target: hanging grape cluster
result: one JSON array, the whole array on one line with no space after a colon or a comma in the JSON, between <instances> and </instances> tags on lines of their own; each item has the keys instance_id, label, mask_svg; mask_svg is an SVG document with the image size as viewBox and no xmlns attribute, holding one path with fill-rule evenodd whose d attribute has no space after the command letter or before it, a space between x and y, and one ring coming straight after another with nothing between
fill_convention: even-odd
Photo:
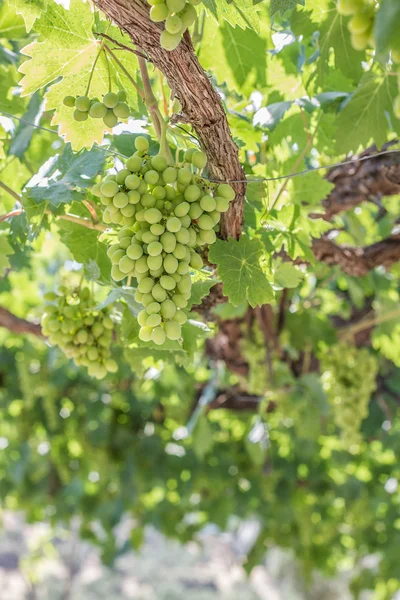
<instances>
[{"instance_id":1,"label":"hanging grape cluster","mask_svg":"<svg viewBox=\"0 0 400 600\"><path fill-rule=\"evenodd\" d=\"M46 304L44 314L42 318L42 330L44 335L48 336L49 342L58 347L79 366L87 367L89 375L98 379L104 378L108 372L115 373L118 369L117 363L111 357L111 350L113 323L109 315L109 308L95 309L93 299L88 288L77 289L71 292L64 288L60 288L58 294L51 292L45 295Z\"/></svg>"},{"instance_id":2,"label":"hanging grape cluster","mask_svg":"<svg viewBox=\"0 0 400 600\"><path fill-rule=\"evenodd\" d=\"M354 49L360 51L364 50L369 46L374 47L375 43L373 31L376 13L376 3L370 0L338 0L337 7L339 14L352 17L348 22L348 27L351 37L351 43ZM399 90L400 90L400 51L396 50L392 50L390 55L393 62L397 67L398 80ZM393 108L396 118L400 119L400 91L394 101Z\"/></svg>"},{"instance_id":3,"label":"hanging grape cluster","mask_svg":"<svg viewBox=\"0 0 400 600\"><path fill-rule=\"evenodd\" d=\"M130 115L130 110L126 100L126 94L124 90L117 93L109 92L105 94L102 101L97 98L89 98L87 95L75 97L71 96L66 96L63 101L64 105L68 107L75 108L73 115L74 119L79 122L85 121L90 117L96 119L102 119L106 127L112 128L116 126L120 119L127 119Z\"/></svg>"},{"instance_id":4,"label":"hanging grape cluster","mask_svg":"<svg viewBox=\"0 0 400 600\"><path fill-rule=\"evenodd\" d=\"M160 43L163 48L169 51L174 50L179 44L185 31L195 22L197 15L196 11L194 7L200 4L201 0L147 0L151 6L150 13L150 19L154 22L165 22L165 28L160 37Z\"/></svg>"},{"instance_id":5,"label":"hanging grape cluster","mask_svg":"<svg viewBox=\"0 0 400 600\"><path fill-rule=\"evenodd\" d=\"M333 412L335 424L341 429L343 442L347 448L361 441L360 431L361 422L368 416L368 407L371 396L376 388L376 378L378 370L377 359L366 349L358 349L343 342L332 347L322 357L321 364L322 382Z\"/></svg>"},{"instance_id":6,"label":"hanging grape cluster","mask_svg":"<svg viewBox=\"0 0 400 600\"><path fill-rule=\"evenodd\" d=\"M217 185L206 181L196 172L206 166L206 157L204 153L195 149L186 150L184 163L180 166L169 166L167 160L161 155L149 157L147 139L139 135L135 141L137 152L126 161L126 167L116 175L109 176L91 190L105 206L103 218L106 223L112 222L123 226L118 235L118 242L109 247L108 254L113 264L111 273L114 281L120 281L129 276L135 277L138 283L136 300L145 307L137 318L141 327L139 336L142 341L151 341L161 346L166 339L175 340L181 338L181 326L186 320L186 315L180 310L187 306L192 284L190 271L201 269L203 265L202 257L195 251L197 247L213 243L216 239L216 230L222 213L228 210L229 202L236 196L233 188L226 184Z\"/></svg>"}]
</instances>

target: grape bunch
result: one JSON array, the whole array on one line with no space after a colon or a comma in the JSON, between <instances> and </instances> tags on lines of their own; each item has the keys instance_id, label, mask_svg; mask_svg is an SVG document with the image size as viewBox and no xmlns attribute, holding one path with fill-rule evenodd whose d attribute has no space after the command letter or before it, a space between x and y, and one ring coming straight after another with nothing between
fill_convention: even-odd
<instances>
[{"instance_id":1,"label":"grape bunch","mask_svg":"<svg viewBox=\"0 0 400 600\"><path fill-rule=\"evenodd\" d=\"M104 378L108 372L115 373L118 369L117 363L111 357L111 350L113 323L110 317L108 308L100 309L95 309L93 299L88 288L84 288L71 291L61 287L58 293L51 292L45 295L46 304L44 314L42 318L42 333L47 336L51 344L59 347L76 365L87 367L89 375L98 379Z\"/></svg>"},{"instance_id":2,"label":"grape bunch","mask_svg":"<svg viewBox=\"0 0 400 600\"><path fill-rule=\"evenodd\" d=\"M90 117L96 119L102 119L105 126L111 128L116 126L120 119L127 119L130 115L130 110L126 100L126 94L124 90L117 93L109 92L105 94L102 101L97 98L90 99L87 95L75 97L71 96L66 96L63 101L64 105L68 107L75 108L73 115L74 119L79 122L85 121Z\"/></svg>"},{"instance_id":3,"label":"grape bunch","mask_svg":"<svg viewBox=\"0 0 400 600\"><path fill-rule=\"evenodd\" d=\"M375 17L375 8L374 3L369 0L338 0L337 9L339 13L344 16L352 16L348 23L348 28L351 35L351 44L355 50L365 50L369 44L374 45L373 34L373 29Z\"/></svg>"},{"instance_id":4,"label":"grape bunch","mask_svg":"<svg viewBox=\"0 0 400 600\"><path fill-rule=\"evenodd\" d=\"M339 343L323 355L321 362L321 371L323 385L332 408L335 424L341 429L344 446L348 448L361 442L360 428L362 421L368 416L368 407L371 396L376 388L376 378L378 370L377 360L366 348L360 349L344 343Z\"/></svg>"},{"instance_id":5,"label":"grape bunch","mask_svg":"<svg viewBox=\"0 0 400 600\"><path fill-rule=\"evenodd\" d=\"M184 31L190 27L195 21L198 16L194 7L200 4L201 0L147 0L151 6L150 13L150 19L154 22L165 22L165 28L160 37L160 43L163 48L169 51L174 50L179 44L182 38Z\"/></svg>"},{"instance_id":6,"label":"grape bunch","mask_svg":"<svg viewBox=\"0 0 400 600\"><path fill-rule=\"evenodd\" d=\"M195 248L215 242L217 227L222 213L226 211L235 195L233 188L226 184L215 185L201 178L197 171L206 167L206 157L204 153L193 148L186 151L184 163L179 166L169 166L167 160L161 155L151 157L147 154L148 144L146 138L139 136L135 141L137 152L127 160L125 168L95 186L92 191L106 207L103 216L104 221L121 224L117 242L109 247L108 254L113 264L111 273L114 281L121 281L128 276L136 278L138 285L135 299L145 307L137 318L141 327L139 336L142 341L152 341L161 346L166 339L177 340L181 337L181 326L187 319L182 310L187 306L192 284L190 271L201 269L204 263Z\"/></svg>"}]
</instances>

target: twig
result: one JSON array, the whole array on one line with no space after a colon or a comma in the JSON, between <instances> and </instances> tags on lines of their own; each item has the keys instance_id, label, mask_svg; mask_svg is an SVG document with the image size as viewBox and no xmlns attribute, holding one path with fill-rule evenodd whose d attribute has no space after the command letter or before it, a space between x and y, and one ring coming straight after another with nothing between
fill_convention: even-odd
<instances>
[{"instance_id":1,"label":"twig","mask_svg":"<svg viewBox=\"0 0 400 600\"><path fill-rule=\"evenodd\" d=\"M95 32L95 36L100 36L110 41L120 47L140 57L141 57L150 62L148 56L120 42L119 42L108 35L103 33L99 33Z\"/></svg>"},{"instance_id":2,"label":"twig","mask_svg":"<svg viewBox=\"0 0 400 600\"><path fill-rule=\"evenodd\" d=\"M143 91L134 79L120 61L112 51L107 45L104 45L104 48L110 55L116 63L121 69L127 77L132 84L133 84L139 95L142 99L144 102L144 93Z\"/></svg>"},{"instance_id":3,"label":"twig","mask_svg":"<svg viewBox=\"0 0 400 600\"><path fill-rule=\"evenodd\" d=\"M22 209L16 209L4 215L0 216L0 222L19 215L23 213L25 211Z\"/></svg>"},{"instance_id":4,"label":"twig","mask_svg":"<svg viewBox=\"0 0 400 600\"><path fill-rule=\"evenodd\" d=\"M359 332L369 328L400 316L400 309L396 309L386 314L380 316L376 315L368 319L365 319L360 322L344 328L340 331L339 336L343 339L350 337Z\"/></svg>"},{"instance_id":5,"label":"twig","mask_svg":"<svg viewBox=\"0 0 400 600\"><path fill-rule=\"evenodd\" d=\"M88 200L87 201L83 201L83 203L90 213L94 222L98 221L98 214L97 214L95 206Z\"/></svg>"},{"instance_id":6,"label":"twig","mask_svg":"<svg viewBox=\"0 0 400 600\"><path fill-rule=\"evenodd\" d=\"M4 183L0 181L0 187L2 188L10 195L15 199L18 201L20 201L20 197L18 193L17 193Z\"/></svg>"}]
</instances>

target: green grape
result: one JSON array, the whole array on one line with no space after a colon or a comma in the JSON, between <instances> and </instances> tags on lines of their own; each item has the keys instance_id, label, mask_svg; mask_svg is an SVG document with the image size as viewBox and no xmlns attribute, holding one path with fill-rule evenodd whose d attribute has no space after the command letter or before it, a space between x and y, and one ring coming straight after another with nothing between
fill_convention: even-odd
<instances>
[{"instance_id":1,"label":"green grape","mask_svg":"<svg viewBox=\"0 0 400 600\"><path fill-rule=\"evenodd\" d=\"M165 185L164 188L166 192L166 199L169 201L173 201L176 196L176 192L173 186L171 185ZM165 175L165 170L163 174L164 175ZM166 171L168 171L169 167L168 169Z\"/></svg>"},{"instance_id":2,"label":"green grape","mask_svg":"<svg viewBox=\"0 0 400 600\"><path fill-rule=\"evenodd\" d=\"M161 221L162 217L162 213L156 208L150 208L145 211L145 219L147 223L154 224L158 223Z\"/></svg>"},{"instance_id":3,"label":"green grape","mask_svg":"<svg viewBox=\"0 0 400 600\"><path fill-rule=\"evenodd\" d=\"M184 193L184 198L189 202L194 202L199 199L200 195L201 195L201 191L197 185L191 184L186 189Z\"/></svg>"},{"instance_id":4,"label":"green grape","mask_svg":"<svg viewBox=\"0 0 400 600\"><path fill-rule=\"evenodd\" d=\"M174 321L169 321L165 323L165 334L168 339L173 340L178 340L181 336L181 328L180 324Z\"/></svg>"},{"instance_id":5,"label":"green grape","mask_svg":"<svg viewBox=\"0 0 400 600\"><path fill-rule=\"evenodd\" d=\"M79 111L87 113L89 111L90 107L90 101L88 97L86 96L79 96L75 101L75 108Z\"/></svg>"},{"instance_id":6,"label":"green grape","mask_svg":"<svg viewBox=\"0 0 400 600\"><path fill-rule=\"evenodd\" d=\"M198 219L203 213L203 209L201 207L199 203L195 202L190 205L189 213L188 213L191 219L194 220Z\"/></svg>"},{"instance_id":7,"label":"green grape","mask_svg":"<svg viewBox=\"0 0 400 600\"><path fill-rule=\"evenodd\" d=\"M112 92L109 92L103 96L103 104L109 109L114 109L118 102L118 95Z\"/></svg>"},{"instance_id":8,"label":"green grape","mask_svg":"<svg viewBox=\"0 0 400 600\"><path fill-rule=\"evenodd\" d=\"M115 116L121 119L127 119L130 115L130 111L129 106L124 102L120 102L120 100L114 108L113 107L113 112Z\"/></svg>"},{"instance_id":9,"label":"green grape","mask_svg":"<svg viewBox=\"0 0 400 600\"><path fill-rule=\"evenodd\" d=\"M174 279L167 275L166 276L162 276L160 279L160 284L164 289L168 291L172 290L176 287L176 283Z\"/></svg>"},{"instance_id":10,"label":"green grape","mask_svg":"<svg viewBox=\"0 0 400 600\"><path fill-rule=\"evenodd\" d=\"M367 33L363 33L361 34L352 34L350 40L351 38L351 43L354 49L358 51L362 51L366 49L368 47L369 41L369 34Z\"/></svg>"},{"instance_id":11,"label":"green grape","mask_svg":"<svg viewBox=\"0 0 400 600\"><path fill-rule=\"evenodd\" d=\"M197 223L200 229L209 230L213 228L214 226L214 222L212 218L208 215L204 214L199 217Z\"/></svg>"},{"instance_id":12,"label":"green grape","mask_svg":"<svg viewBox=\"0 0 400 600\"><path fill-rule=\"evenodd\" d=\"M149 143L147 139L143 136L140 136L136 137L135 142L134 142L136 150L140 152L146 152L149 148Z\"/></svg>"},{"instance_id":13,"label":"green grape","mask_svg":"<svg viewBox=\"0 0 400 600\"><path fill-rule=\"evenodd\" d=\"M153 328L158 326L160 325L162 320L160 314L152 314L148 316L147 320L146 325Z\"/></svg>"},{"instance_id":14,"label":"green grape","mask_svg":"<svg viewBox=\"0 0 400 600\"><path fill-rule=\"evenodd\" d=\"M136 155L132 155L126 162L126 166L129 170L133 172L137 172L141 170L142 164L142 158Z\"/></svg>"},{"instance_id":15,"label":"green grape","mask_svg":"<svg viewBox=\"0 0 400 600\"><path fill-rule=\"evenodd\" d=\"M116 180L116 182L120 185L124 184L125 180L129 175L130 177L130 171L127 169L125 168L123 169L117 173Z\"/></svg>"},{"instance_id":16,"label":"green grape","mask_svg":"<svg viewBox=\"0 0 400 600\"><path fill-rule=\"evenodd\" d=\"M156 283L152 289L151 292L153 297L157 302L162 303L167 297L167 293L162 286L158 283Z\"/></svg>"},{"instance_id":17,"label":"green grape","mask_svg":"<svg viewBox=\"0 0 400 600\"><path fill-rule=\"evenodd\" d=\"M371 18L367 15L363 13L357 13L352 17L348 23L348 28L351 34L356 34L354 35L362 34L366 33L371 27L372 23Z\"/></svg>"},{"instance_id":18,"label":"green grape","mask_svg":"<svg viewBox=\"0 0 400 600\"><path fill-rule=\"evenodd\" d=\"M114 114L112 110L108 110L106 115L103 117L103 121L106 126L110 128L112 128L116 126L118 122L118 119Z\"/></svg>"},{"instance_id":19,"label":"green grape","mask_svg":"<svg viewBox=\"0 0 400 600\"><path fill-rule=\"evenodd\" d=\"M134 268L135 264L134 260L133 260L126 255L120 259L119 264L119 270L123 273L127 274L131 272Z\"/></svg>"},{"instance_id":20,"label":"green grape","mask_svg":"<svg viewBox=\"0 0 400 600\"><path fill-rule=\"evenodd\" d=\"M181 260L185 258L186 254L186 248L183 244L179 243L177 243L175 248L173 252L173 254L177 259Z\"/></svg>"},{"instance_id":21,"label":"green grape","mask_svg":"<svg viewBox=\"0 0 400 600\"><path fill-rule=\"evenodd\" d=\"M96 102L90 106L89 112L89 116L96 119L99 118L104 118L104 117L107 113L107 107L105 107L103 103L100 102Z\"/></svg>"},{"instance_id":22,"label":"green grape","mask_svg":"<svg viewBox=\"0 0 400 600\"><path fill-rule=\"evenodd\" d=\"M192 180L193 174L192 176L192 172L188 168L184 167L185 168L180 168L178 171L177 177L179 182L185 185L189 185Z\"/></svg>"},{"instance_id":23,"label":"green grape","mask_svg":"<svg viewBox=\"0 0 400 600\"><path fill-rule=\"evenodd\" d=\"M227 211L229 207L229 203L230 201L228 199L221 196L217 196L213 199L215 199L216 205L216 210L217 210L222 213Z\"/></svg>"},{"instance_id":24,"label":"green grape","mask_svg":"<svg viewBox=\"0 0 400 600\"><path fill-rule=\"evenodd\" d=\"M183 294L189 293L191 289L192 284L190 275L186 275L181 278L177 285L178 290Z\"/></svg>"},{"instance_id":25,"label":"green grape","mask_svg":"<svg viewBox=\"0 0 400 600\"><path fill-rule=\"evenodd\" d=\"M154 285L154 281L151 277L146 277L139 282L138 286L138 290L143 293L150 293Z\"/></svg>"},{"instance_id":26,"label":"green grape","mask_svg":"<svg viewBox=\"0 0 400 600\"><path fill-rule=\"evenodd\" d=\"M142 295L142 303L145 308L146 306L146 312L148 306L153 303L153 297L151 293L147 293Z\"/></svg>"},{"instance_id":27,"label":"green grape","mask_svg":"<svg viewBox=\"0 0 400 600\"><path fill-rule=\"evenodd\" d=\"M156 155L158 156L154 156L151 160L151 168L159 172L163 172L167 167L168 165L167 161L165 157L161 155Z\"/></svg>"},{"instance_id":28,"label":"green grape","mask_svg":"<svg viewBox=\"0 0 400 600\"><path fill-rule=\"evenodd\" d=\"M154 187L152 191L152 195L158 200L162 200L165 198L166 194L164 187L160 185L158 185ZM162 203L161 201L161 207L165 206L164 205L163 201Z\"/></svg>"},{"instance_id":29,"label":"green grape","mask_svg":"<svg viewBox=\"0 0 400 600\"><path fill-rule=\"evenodd\" d=\"M161 236L165 231L165 227L159 223L154 223L156 224L152 224L150 228L151 233L152 233L157 236Z\"/></svg>"},{"instance_id":30,"label":"green grape","mask_svg":"<svg viewBox=\"0 0 400 600\"><path fill-rule=\"evenodd\" d=\"M128 204L128 199L129 201L128 195L122 192L119 192L114 196L112 201L113 201L114 206L119 207L117 208L122 208Z\"/></svg>"},{"instance_id":31,"label":"green grape","mask_svg":"<svg viewBox=\"0 0 400 600\"><path fill-rule=\"evenodd\" d=\"M341 15L346 16L350 16L354 14L359 11L362 7L363 0L338 0L337 6L337 10Z\"/></svg>"},{"instance_id":32,"label":"green grape","mask_svg":"<svg viewBox=\"0 0 400 600\"><path fill-rule=\"evenodd\" d=\"M186 244L188 243L190 239L190 235L188 230L182 227L181 228L176 234L177 243L178 242L181 244Z\"/></svg>"},{"instance_id":33,"label":"green grape","mask_svg":"<svg viewBox=\"0 0 400 600\"><path fill-rule=\"evenodd\" d=\"M203 211L210 212L214 211L216 208L216 202L214 198L209 195L204 195L200 200L200 206Z\"/></svg>"},{"instance_id":34,"label":"green grape","mask_svg":"<svg viewBox=\"0 0 400 600\"><path fill-rule=\"evenodd\" d=\"M155 207L156 203L156 200L153 195L149 193L144 193L141 198L141 202L142 206L146 208L150 208Z\"/></svg>"},{"instance_id":35,"label":"green grape","mask_svg":"<svg viewBox=\"0 0 400 600\"><path fill-rule=\"evenodd\" d=\"M161 253L156 256L151 256L151 255L147 257L147 264L149 269L153 271L156 271L161 268L161 267L163 263L163 258L161 254Z\"/></svg>"},{"instance_id":36,"label":"green grape","mask_svg":"<svg viewBox=\"0 0 400 600\"><path fill-rule=\"evenodd\" d=\"M182 325L187 321L187 315L183 312L179 310L174 314L173 320Z\"/></svg>"},{"instance_id":37,"label":"green grape","mask_svg":"<svg viewBox=\"0 0 400 600\"><path fill-rule=\"evenodd\" d=\"M217 225L220 221L221 217L221 213L215 210L210 213L209 214L209 215L213 221L214 225Z\"/></svg>"},{"instance_id":38,"label":"green grape","mask_svg":"<svg viewBox=\"0 0 400 600\"><path fill-rule=\"evenodd\" d=\"M148 170L144 175L144 180L150 185L156 185L159 180L159 175L157 171L153 170Z\"/></svg>"},{"instance_id":39,"label":"green grape","mask_svg":"<svg viewBox=\"0 0 400 600\"><path fill-rule=\"evenodd\" d=\"M138 324L142 327L146 325L147 320L148 316L147 312L145 310L141 310L143 311L140 311L137 317ZM140 297L140 298L141 299L136 301L141 301L142 297L142 294ZM136 300L136 295L135 298Z\"/></svg>"},{"instance_id":40,"label":"green grape","mask_svg":"<svg viewBox=\"0 0 400 600\"><path fill-rule=\"evenodd\" d=\"M73 114L73 117L75 121L80 122L86 121L88 118L88 113L86 112L78 111L80 110L76 109Z\"/></svg>"},{"instance_id":41,"label":"green grape","mask_svg":"<svg viewBox=\"0 0 400 600\"><path fill-rule=\"evenodd\" d=\"M167 167L163 172L163 178L165 182L165 183L170 184L175 182L177 178L177 170L173 167ZM173 188L169 188L173 190L175 196L175 192Z\"/></svg>"},{"instance_id":42,"label":"green grape","mask_svg":"<svg viewBox=\"0 0 400 600\"><path fill-rule=\"evenodd\" d=\"M63 104L68 107L72 107L71 108L75 106L75 98L72 96L65 96L63 100Z\"/></svg>"},{"instance_id":43,"label":"green grape","mask_svg":"<svg viewBox=\"0 0 400 600\"><path fill-rule=\"evenodd\" d=\"M137 175L133 174L129 174L124 180L124 183L125 187L129 190L136 190L140 185L141 180L140 179Z\"/></svg>"},{"instance_id":44,"label":"green grape","mask_svg":"<svg viewBox=\"0 0 400 600\"><path fill-rule=\"evenodd\" d=\"M146 310L146 311L149 315L152 314L159 313L161 309L161 307L160 303L153 301L152 295L151 297L151 302L147 305Z\"/></svg>"},{"instance_id":45,"label":"green grape","mask_svg":"<svg viewBox=\"0 0 400 600\"><path fill-rule=\"evenodd\" d=\"M141 198L140 193L136 190L130 190L127 195L128 195L128 201L129 203L134 205L139 203Z\"/></svg>"},{"instance_id":46,"label":"green grape","mask_svg":"<svg viewBox=\"0 0 400 600\"><path fill-rule=\"evenodd\" d=\"M169 12L174 13L178 13L184 9L186 4L186 0L166 0L166 4L169 11Z\"/></svg>"},{"instance_id":47,"label":"green grape","mask_svg":"<svg viewBox=\"0 0 400 600\"><path fill-rule=\"evenodd\" d=\"M143 231L142 237L142 241L146 244L148 244L154 241L159 241L159 237L153 234L152 234L150 230L145 230L147 231Z\"/></svg>"},{"instance_id":48,"label":"green grape","mask_svg":"<svg viewBox=\"0 0 400 600\"><path fill-rule=\"evenodd\" d=\"M135 268L137 274L143 274L148 272L147 258L146 256L142 256L141 258L136 261Z\"/></svg>"},{"instance_id":49,"label":"green grape","mask_svg":"<svg viewBox=\"0 0 400 600\"><path fill-rule=\"evenodd\" d=\"M133 260L138 260L143 254L143 250L141 246L136 244L131 244L126 250L126 252L127 256Z\"/></svg>"},{"instance_id":50,"label":"green grape","mask_svg":"<svg viewBox=\"0 0 400 600\"><path fill-rule=\"evenodd\" d=\"M233 188L228 184L219 184L217 190L217 195L225 198L230 201L232 201L235 197L235 192Z\"/></svg>"},{"instance_id":51,"label":"green grape","mask_svg":"<svg viewBox=\"0 0 400 600\"><path fill-rule=\"evenodd\" d=\"M194 252L191 256L190 265L193 269L198 270L200 270L203 266L203 261L200 255Z\"/></svg>"},{"instance_id":52,"label":"green grape","mask_svg":"<svg viewBox=\"0 0 400 600\"><path fill-rule=\"evenodd\" d=\"M206 244L211 245L216 242L216 236L215 232L212 228L211 230L202 230L200 231L198 236L200 241L202 245Z\"/></svg>"},{"instance_id":53,"label":"green grape","mask_svg":"<svg viewBox=\"0 0 400 600\"><path fill-rule=\"evenodd\" d=\"M188 214L184 216L179 218L181 222L182 228L187 229L191 224L191 219Z\"/></svg>"},{"instance_id":54,"label":"green grape","mask_svg":"<svg viewBox=\"0 0 400 600\"><path fill-rule=\"evenodd\" d=\"M191 161L194 166L199 169L203 169L206 166L207 162L207 157L205 153L201 151L196 151L193 153Z\"/></svg>"},{"instance_id":55,"label":"green grape","mask_svg":"<svg viewBox=\"0 0 400 600\"><path fill-rule=\"evenodd\" d=\"M144 326L146 327L141 327L141 329L139 331L139 339L143 341L144 342L148 342L152 340L152 333L153 331L151 327Z\"/></svg>"},{"instance_id":56,"label":"green grape","mask_svg":"<svg viewBox=\"0 0 400 600\"><path fill-rule=\"evenodd\" d=\"M185 262L179 262L177 273L181 275L187 274L189 271L189 264Z\"/></svg>"},{"instance_id":57,"label":"green grape","mask_svg":"<svg viewBox=\"0 0 400 600\"><path fill-rule=\"evenodd\" d=\"M165 270L168 274L172 274L176 272L178 267L178 261L173 255L169 254L164 258L163 265Z\"/></svg>"},{"instance_id":58,"label":"green grape","mask_svg":"<svg viewBox=\"0 0 400 600\"><path fill-rule=\"evenodd\" d=\"M154 343L158 345L163 345L165 342L166 336L164 330L159 326L155 327L152 331L151 338Z\"/></svg>"},{"instance_id":59,"label":"green grape","mask_svg":"<svg viewBox=\"0 0 400 600\"><path fill-rule=\"evenodd\" d=\"M147 250L148 254L151 256L156 256L162 253L163 247L161 243L157 241L153 241L148 245Z\"/></svg>"},{"instance_id":60,"label":"green grape","mask_svg":"<svg viewBox=\"0 0 400 600\"><path fill-rule=\"evenodd\" d=\"M173 35L176 34L180 33L183 27L183 24L181 19L176 15L171 15L167 17L165 24L165 28L167 32Z\"/></svg>"},{"instance_id":61,"label":"green grape","mask_svg":"<svg viewBox=\"0 0 400 600\"><path fill-rule=\"evenodd\" d=\"M172 300L167 298L167 299L162 302L160 312L161 310L161 315L166 319L172 319L176 312L176 307L173 301Z\"/></svg>"},{"instance_id":62,"label":"green grape","mask_svg":"<svg viewBox=\"0 0 400 600\"><path fill-rule=\"evenodd\" d=\"M169 13L167 5L163 3L161 4L157 4L153 6L150 10L150 17L151 21L156 22L161 22L165 20L168 16Z\"/></svg>"},{"instance_id":63,"label":"green grape","mask_svg":"<svg viewBox=\"0 0 400 600\"><path fill-rule=\"evenodd\" d=\"M186 4L184 10L180 13L180 17L182 21L183 27L185 29L189 28L195 22L197 17L197 13L194 7L190 4Z\"/></svg>"},{"instance_id":64,"label":"green grape","mask_svg":"<svg viewBox=\"0 0 400 600\"><path fill-rule=\"evenodd\" d=\"M112 198L118 193L119 189L118 185L115 181L109 180L111 181L107 181L102 184L100 189L102 194L107 197Z\"/></svg>"},{"instance_id":65,"label":"green grape","mask_svg":"<svg viewBox=\"0 0 400 600\"><path fill-rule=\"evenodd\" d=\"M174 297L174 301L177 308L185 308L188 304L188 302L184 295L180 294L175 294Z\"/></svg>"},{"instance_id":66,"label":"green grape","mask_svg":"<svg viewBox=\"0 0 400 600\"><path fill-rule=\"evenodd\" d=\"M181 223L179 219L175 217L170 217L166 222L166 228L169 232L174 233L178 232L179 231L181 227Z\"/></svg>"},{"instance_id":67,"label":"green grape","mask_svg":"<svg viewBox=\"0 0 400 600\"><path fill-rule=\"evenodd\" d=\"M117 97L118 101L122 102L126 102L127 98L127 95L125 91L122 90L117 93Z\"/></svg>"},{"instance_id":68,"label":"green grape","mask_svg":"<svg viewBox=\"0 0 400 600\"><path fill-rule=\"evenodd\" d=\"M175 209L174 212L176 217L182 217L188 214L188 213L190 209L190 204L187 202L183 202L179 204L178 204Z\"/></svg>"}]
</instances>

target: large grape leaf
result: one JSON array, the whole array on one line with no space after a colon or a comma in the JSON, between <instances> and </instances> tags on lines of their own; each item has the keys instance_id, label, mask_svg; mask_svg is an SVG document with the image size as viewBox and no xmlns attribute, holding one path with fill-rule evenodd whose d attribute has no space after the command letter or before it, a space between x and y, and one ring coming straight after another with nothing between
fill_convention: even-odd
<instances>
[{"instance_id":1,"label":"large grape leaf","mask_svg":"<svg viewBox=\"0 0 400 600\"><path fill-rule=\"evenodd\" d=\"M224 20L234 27L237 25L242 28L250 28L259 31L259 23L260 19L258 15L258 11L257 7L252 0L235 0L231 1L223 0L203 0L203 3L218 24Z\"/></svg>"},{"instance_id":2,"label":"large grape leaf","mask_svg":"<svg viewBox=\"0 0 400 600\"><path fill-rule=\"evenodd\" d=\"M304 6L305 0L270 0L270 15L272 16L279 11L282 15L286 12L295 8L299 4Z\"/></svg>"},{"instance_id":3,"label":"large grape leaf","mask_svg":"<svg viewBox=\"0 0 400 600\"><path fill-rule=\"evenodd\" d=\"M58 4L51 3L35 24L35 30L40 34L39 41L35 41L24 48L21 52L32 59L23 63L18 70L25 75L21 81L23 97L53 83L45 95L47 109L56 109L52 123L59 126L59 133L65 136L65 141L70 141L73 148L77 150L84 147L90 147L95 143L101 143L106 128L101 119L89 119L83 122L76 122L73 118L73 109L63 105L63 98L67 95L85 95L91 71L100 47L100 40L94 36L92 32L94 21L90 5L79 0L72 0L68 11ZM89 92L93 96L100 97L109 90L108 77L108 63L103 51L97 61ZM110 63L111 73L111 80L115 88L128 83L126 76L121 74L121 68ZM121 61L130 73L134 74L137 67L137 60L134 54L126 52L120 55ZM137 105L136 92L129 94L130 106L135 109Z\"/></svg>"},{"instance_id":4,"label":"large grape leaf","mask_svg":"<svg viewBox=\"0 0 400 600\"><path fill-rule=\"evenodd\" d=\"M17 14L21 15L24 20L26 29L29 32L32 28L35 21L47 7L47 0L9 0L10 6L13 7Z\"/></svg>"},{"instance_id":5,"label":"large grape leaf","mask_svg":"<svg viewBox=\"0 0 400 600\"><path fill-rule=\"evenodd\" d=\"M367 146L370 141L374 141L379 147L384 143L391 128L387 116L391 117L391 126L400 132L400 121L393 116L393 102L397 92L397 83L395 79L384 73L377 74L369 72L363 76L355 93L339 114L335 124L336 128L336 144L338 152L346 153L350 151L355 151L361 146Z\"/></svg>"},{"instance_id":6,"label":"large grape leaf","mask_svg":"<svg viewBox=\"0 0 400 600\"><path fill-rule=\"evenodd\" d=\"M212 20L206 20L199 56L202 66L207 70L214 72L219 83L226 83L230 88L248 92L256 86L263 87L266 83L266 57L267 45L265 40L250 29L234 28L226 23L219 25Z\"/></svg>"},{"instance_id":7,"label":"large grape leaf","mask_svg":"<svg viewBox=\"0 0 400 600\"><path fill-rule=\"evenodd\" d=\"M12 4L3 3L0 7L0 38L4 38L10 40L19 39L26 36L26 32L23 19L18 15L16 15L15 11L12 6Z\"/></svg>"},{"instance_id":8,"label":"large grape leaf","mask_svg":"<svg viewBox=\"0 0 400 600\"><path fill-rule=\"evenodd\" d=\"M110 279L111 265L110 260L107 255L107 245L98 240L101 232L89 229L81 225L71 222L59 219L58 224L61 241L66 245L71 252L73 257L77 262L82 263L89 272L93 274L93 262L98 268L98 275L97 280L109 283Z\"/></svg>"},{"instance_id":9,"label":"large grape leaf","mask_svg":"<svg viewBox=\"0 0 400 600\"><path fill-rule=\"evenodd\" d=\"M326 198L334 186L332 183L327 180L317 171L310 171L310 172L298 177L293 178L291 181L291 186L292 190L290 196L293 201L300 204L316 205Z\"/></svg>"},{"instance_id":10,"label":"large grape leaf","mask_svg":"<svg viewBox=\"0 0 400 600\"><path fill-rule=\"evenodd\" d=\"M250 239L246 236L242 236L239 241L232 239L228 241L217 240L210 250L209 257L211 262L217 264L219 276L223 283L224 291L233 305L237 306L246 300L253 307L267 303L273 298L273 290L260 265L260 259L263 254L263 247L259 239Z\"/></svg>"},{"instance_id":11,"label":"large grape leaf","mask_svg":"<svg viewBox=\"0 0 400 600\"><path fill-rule=\"evenodd\" d=\"M399 34L400 28L400 4L399 0L382 0L381 2L376 16L374 32L376 42L377 52L384 52L388 50L393 49L400 51L400 38Z\"/></svg>"}]
</instances>

